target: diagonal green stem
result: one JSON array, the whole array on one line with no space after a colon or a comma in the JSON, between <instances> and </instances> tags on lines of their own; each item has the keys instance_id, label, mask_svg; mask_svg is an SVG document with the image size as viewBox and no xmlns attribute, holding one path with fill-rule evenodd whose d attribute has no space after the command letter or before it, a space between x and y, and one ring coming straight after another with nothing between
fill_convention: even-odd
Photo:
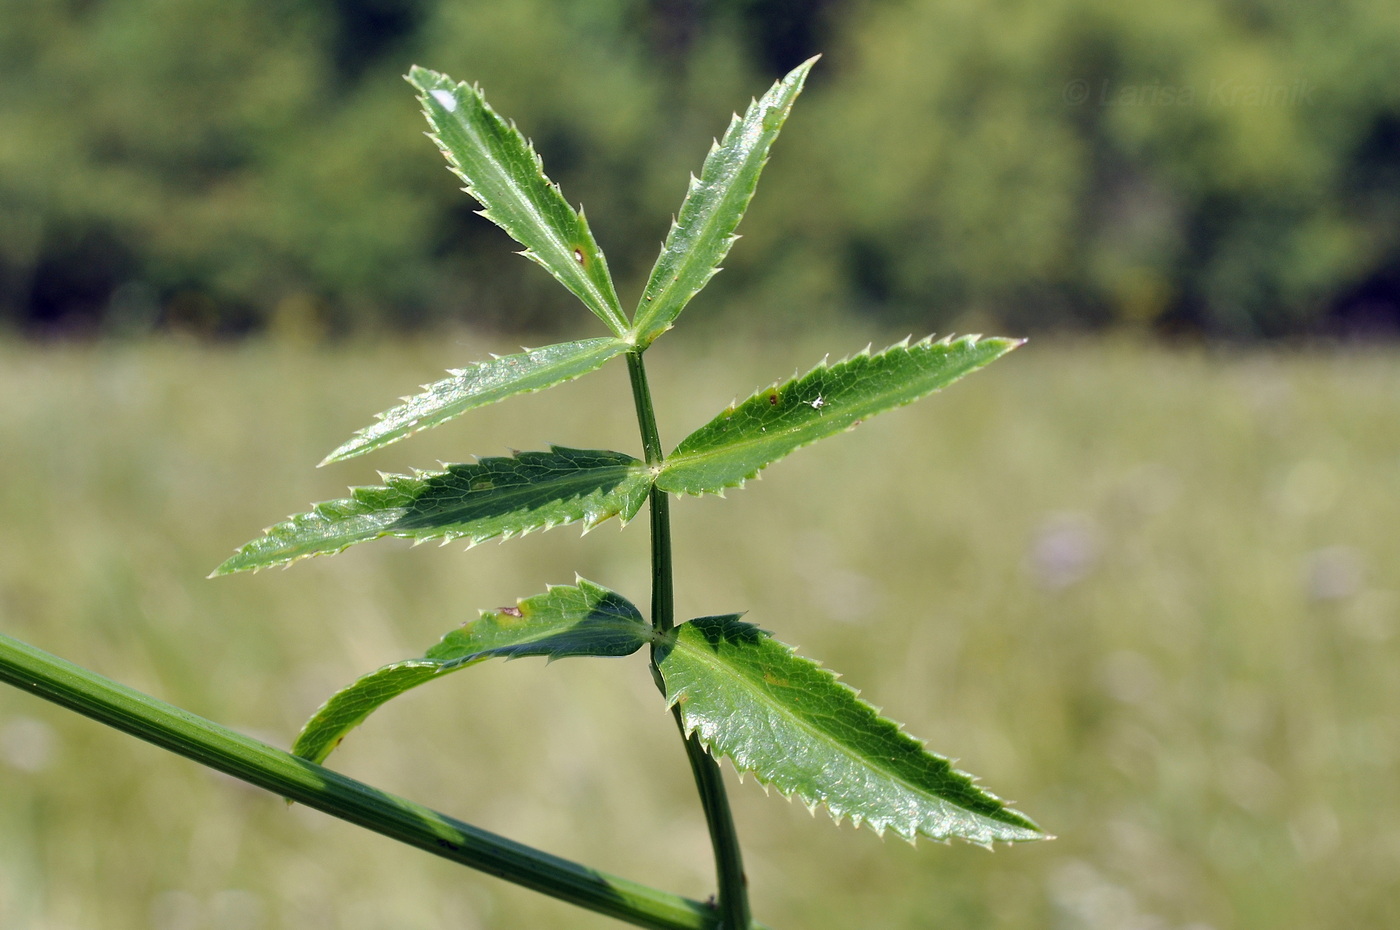
<instances>
[{"instance_id":1,"label":"diagonal green stem","mask_svg":"<svg viewBox=\"0 0 1400 930\"><path fill-rule=\"evenodd\" d=\"M519 844L352 779L232 731L11 638L0 633L0 680L234 777L404 843L560 899L638 926L667 930L720 930L720 915L710 906L597 871Z\"/></svg>"},{"instance_id":2,"label":"diagonal green stem","mask_svg":"<svg viewBox=\"0 0 1400 930\"><path fill-rule=\"evenodd\" d=\"M719 912L724 930L749 930L753 927L739 841L718 763L694 735L687 735L679 709L673 709L673 715L681 732L708 826L716 861ZM660 634L674 629L674 595L668 494L654 486L650 492L653 627ZM647 463L656 466L664 459L649 387L642 358L642 349L627 354L635 404ZM653 644L651 666L654 680L665 692Z\"/></svg>"}]
</instances>

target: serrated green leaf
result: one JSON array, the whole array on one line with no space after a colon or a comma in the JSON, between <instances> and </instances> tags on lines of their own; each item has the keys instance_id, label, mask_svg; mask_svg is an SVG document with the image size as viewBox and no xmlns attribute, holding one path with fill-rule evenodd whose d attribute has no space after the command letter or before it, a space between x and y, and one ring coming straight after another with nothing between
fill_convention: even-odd
<instances>
[{"instance_id":1,"label":"serrated green leaf","mask_svg":"<svg viewBox=\"0 0 1400 930\"><path fill-rule=\"evenodd\" d=\"M421 93L420 101L432 130L430 135L442 150L452 169L466 184L466 191L483 205L482 215L496 223L525 248L524 253L568 288L620 338L628 329L604 257L589 228L582 210L575 211L544 173L541 159L513 123L506 122L488 106L479 88L456 82L444 74L413 66L407 79Z\"/></svg>"},{"instance_id":2,"label":"serrated green leaf","mask_svg":"<svg viewBox=\"0 0 1400 930\"><path fill-rule=\"evenodd\" d=\"M388 665L365 676L333 695L307 722L292 749L294 754L320 764L351 730L389 700L428 681L493 657L511 658L542 656L549 660L577 656L619 657L632 654L650 640L650 628L636 607L619 594L580 578L576 586L551 586L546 593L518 601L515 607L482 612L481 617L448 634L421 658Z\"/></svg>"},{"instance_id":3,"label":"serrated green leaf","mask_svg":"<svg viewBox=\"0 0 1400 930\"><path fill-rule=\"evenodd\" d=\"M1022 343L1016 340L968 336L934 342L929 338L910 346L906 340L872 356L867 352L831 365L824 362L805 375L760 391L738 406L732 407L682 441L664 463L656 481L660 489L677 493L700 494L741 486L762 469L800 447L850 429L871 416L910 403L987 364Z\"/></svg>"},{"instance_id":4,"label":"serrated green leaf","mask_svg":"<svg viewBox=\"0 0 1400 930\"><path fill-rule=\"evenodd\" d=\"M736 616L698 618L675 628L673 641L657 651L668 702L680 710L687 732L694 732L714 755L728 757L740 773L753 773L760 782L813 807L824 804L837 822L846 816L881 833L890 828L909 841L921 835L939 840L958 837L981 844L1046 838L1040 828L952 767L948 759L931 753L825 669Z\"/></svg>"},{"instance_id":5,"label":"serrated green leaf","mask_svg":"<svg viewBox=\"0 0 1400 930\"><path fill-rule=\"evenodd\" d=\"M735 114L723 139L711 148L698 179L692 176L688 192L650 276L635 316L633 329L638 344L645 347L670 327L685 305L712 278L736 237L734 232L750 202L770 150L816 58L803 63L778 82L761 99L752 103L742 119Z\"/></svg>"},{"instance_id":6,"label":"serrated green leaf","mask_svg":"<svg viewBox=\"0 0 1400 930\"><path fill-rule=\"evenodd\" d=\"M418 540L467 538L472 544L498 536L507 538L583 520L585 530L615 515L630 521L645 500L653 479L652 471L634 457L615 452L554 447L547 452L532 452L447 466L445 471L385 476L384 486L354 488L350 498L327 502L268 529L264 536L243 546L213 573L217 575L287 563L309 556L339 552L352 544L389 535Z\"/></svg>"},{"instance_id":7,"label":"serrated green leaf","mask_svg":"<svg viewBox=\"0 0 1400 930\"><path fill-rule=\"evenodd\" d=\"M612 337L601 337L539 348L474 364L467 368L450 372L450 377L423 387L423 392L378 415L376 423L361 430L325 458L322 465L347 459L398 441L418 431L438 425L469 410L496 402L517 394L540 391L596 370L628 349L628 343Z\"/></svg>"}]
</instances>

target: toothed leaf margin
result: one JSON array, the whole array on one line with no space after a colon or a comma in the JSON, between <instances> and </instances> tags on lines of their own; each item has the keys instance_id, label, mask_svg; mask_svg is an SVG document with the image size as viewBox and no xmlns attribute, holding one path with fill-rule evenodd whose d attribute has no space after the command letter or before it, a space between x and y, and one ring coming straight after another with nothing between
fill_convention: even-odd
<instances>
[{"instance_id":1,"label":"toothed leaf margin","mask_svg":"<svg viewBox=\"0 0 1400 930\"><path fill-rule=\"evenodd\" d=\"M582 520L585 530L616 515L627 523L644 503L654 475L637 459L622 453L555 446L546 452L524 452L512 457L484 458L475 463L447 465L444 471L384 476L384 486L351 488L351 497L317 504L313 509L267 529L264 536L243 546L213 573L219 575L293 562L309 556L339 552L353 544L385 536L407 537L416 541L466 539L473 544L496 537L509 538Z\"/></svg>"},{"instance_id":2,"label":"toothed leaf margin","mask_svg":"<svg viewBox=\"0 0 1400 930\"><path fill-rule=\"evenodd\" d=\"M697 178L692 175L686 196L651 273L635 316L634 330L638 344L644 347L669 328L687 303L713 277L737 236L734 232L750 202L771 149L816 58L799 65L748 108L743 117L734 116L723 138L712 147Z\"/></svg>"},{"instance_id":3,"label":"toothed leaf margin","mask_svg":"<svg viewBox=\"0 0 1400 930\"><path fill-rule=\"evenodd\" d=\"M544 174L542 160L514 124L501 118L487 103L479 88L415 65L406 79L419 91L423 112L431 127L430 137L438 144L454 173L466 183L466 191L483 205L480 214L498 225L525 248L523 254L540 265L572 292L620 338L628 330L605 259L592 234L582 210L575 211L564 198L558 186Z\"/></svg>"},{"instance_id":4,"label":"toothed leaf margin","mask_svg":"<svg viewBox=\"0 0 1400 930\"><path fill-rule=\"evenodd\" d=\"M666 491L696 495L741 486L762 469L799 448L850 429L876 414L913 402L986 365L1021 344L1019 340L966 336L934 342L931 337L911 345L906 340L873 355L868 350L834 364L822 363L803 376L758 392L737 406L733 406L683 440L665 460L656 485Z\"/></svg>"},{"instance_id":5,"label":"toothed leaf margin","mask_svg":"<svg viewBox=\"0 0 1400 930\"><path fill-rule=\"evenodd\" d=\"M629 348L627 343L612 337L600 337L527 350L521 353L496 357L449 373L449 377L424 386L420 394L404 398L402 403L378 415L375 423L361 430L325 458L323 465L347 459L398 441L424 429L439 425L472 409L500 401L517 394L541 391L597 370Z\"/></svg>"}]
</instances>

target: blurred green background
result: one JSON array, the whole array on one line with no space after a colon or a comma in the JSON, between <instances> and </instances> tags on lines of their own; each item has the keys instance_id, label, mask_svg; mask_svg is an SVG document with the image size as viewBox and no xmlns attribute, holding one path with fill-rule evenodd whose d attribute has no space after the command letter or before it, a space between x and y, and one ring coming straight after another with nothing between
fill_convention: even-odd
<instances>
[{"instance_id":1,"label":"blurred green background","mask_svg":"<svg viewBox=\"0 0 1400 930\"><path fill-rule=\"evenodd\" d=\"M861 311L919 329L1141 327L1247 337L1400 329L1400 7L1389 0L1339 0L1324 6L1273 0L1187 0L1126 6L1106 0L908 0L633 0L476 2L425 0L226 0L8 0L0 13L0 318L21 329L139 331L163 324L201 332L240 332L274 326L339 330L465 320L508 328L552 325L559 295L524 263L499 260L507 241L452 190L401 76L413 61L483 85L494 104L535 140L568 197L584 203L626 293L644 276L706 144L747 100L811 53L826 54L776 151L778 166L744 226L745 242L705 300L712 312L808 319Z\"/></svg>"},{"instance_id":2,"label":"blurred green background","mask_svg":"<svg viewBox=\"0 0 1400 930\"><path fill-rule=\"evenodd\" d=\"M205 582L207 572L264 524L387 472L554 442L638 451L626 380L619 366L547 395L523 397L359 462L310 467L393 399L451 366L599 327L454 190L400 76L414 61L475 82L534 139L569 199L584 202L626 300L638 292L690 172L732 111L812 52L825 55L786 129L726 269L649 354L665 439L674 442L735 397L820 359L936 330L1037 336L985 374L786 461L730 499L678 503L679 608L686 616L735 610L801 647L1060 837L1008 850L885 841L732 783L759 918L776 927L1222 930L1400 925L1400 505L1400 369L1390 340L1400 327L1400 7L1389 0L1146 4L743 0L563 3L8 0L0 20L0 629L279 746L333 688L382 663L418 653L456 623L579 574L645 600L646 528L557 531L471 551L380 543L279 571ZM306 812L8 689L0 690L0 927L24 930L607 927L613 924ZM334 757L340 769L522 841L701 899L712 891L711 858L686 765L643 661L484 664L382 711Z\"/></svg>"}]
</instances>

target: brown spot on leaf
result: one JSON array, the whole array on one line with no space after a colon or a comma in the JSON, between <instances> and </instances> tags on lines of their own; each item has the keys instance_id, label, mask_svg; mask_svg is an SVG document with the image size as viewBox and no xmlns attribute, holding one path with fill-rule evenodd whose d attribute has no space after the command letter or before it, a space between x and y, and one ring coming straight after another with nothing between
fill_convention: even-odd
<instances>
[{"instance_id":1,"label":"brown spot on leaf","mask_svg":"<svg viewBox=\"0 0 1400 930\"><path fill-rule=\"evenodd\" d=\"M523 611L518 607L503 607L499 609L498 613L507 615L518 618L523 618Z\"/></svg>"},{"instance_id":2,"label":"brown spot on leaf","mask_svg":"<svg viewBox=\"0 0 1400 930\"><path fill-rule=\"evenodd\" d=\"M573 251L573 256L580 265L586 265L586 258L584 252L579 248L575 248Z\"/></svg>"}]
</instances>

